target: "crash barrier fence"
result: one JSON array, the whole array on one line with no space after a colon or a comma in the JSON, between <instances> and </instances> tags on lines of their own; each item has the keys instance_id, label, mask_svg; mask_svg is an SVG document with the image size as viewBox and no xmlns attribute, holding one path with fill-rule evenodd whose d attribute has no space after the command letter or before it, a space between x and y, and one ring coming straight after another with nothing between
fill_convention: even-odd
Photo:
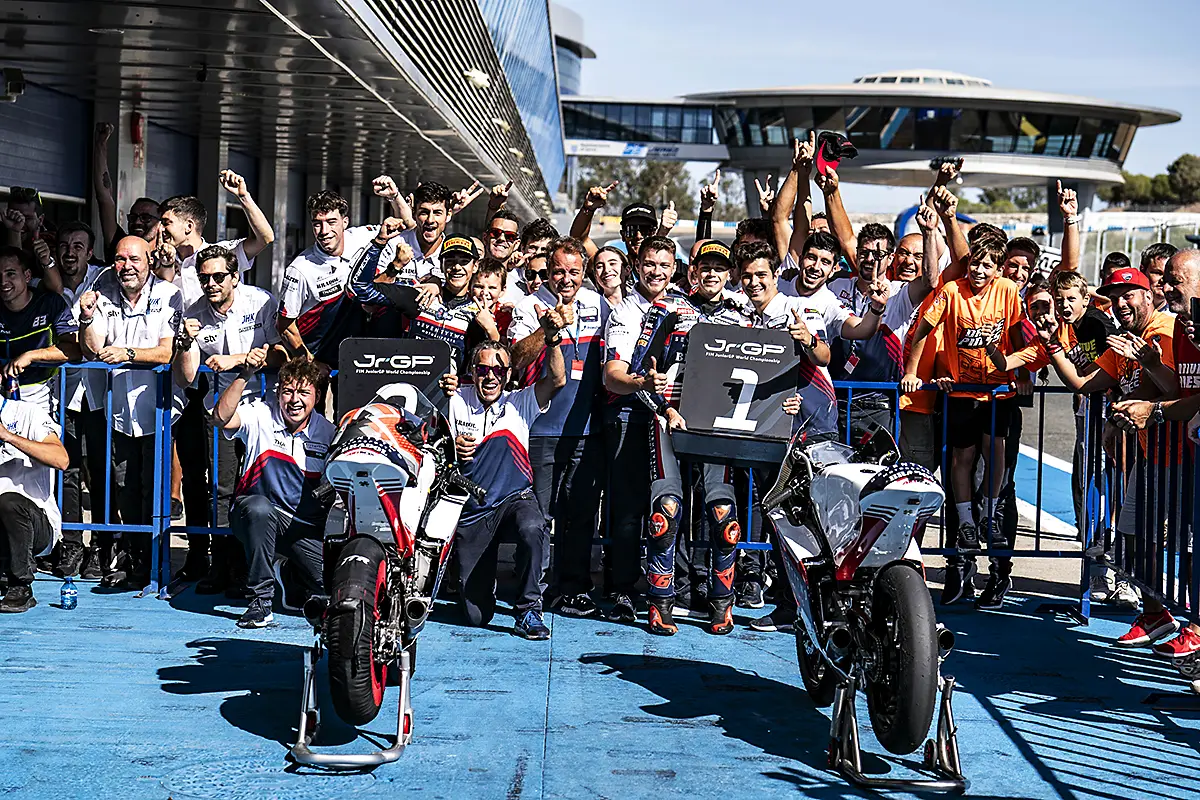
<instances>
[{"instance_id":1,"label":"crash barrier fence","mask_svg":"<svg viewBox=\"0 0 1200 800\"><path fill-rule=\"evenodd\" d=\"M1194 503L1200 481L1184 423L1165 423L1138 434L1120 434L1105 426L1106 405L1099 395L1077 401L1066 387L1037 385L1013 419L1007 439L988 436L989 457L981 459L974 485L988 486L997 448L1007 450L1005 487L1007 513L1016 515L1016 472L1034 470L1032 529L1024 525L1010 548L985 553L998 557L1080 559L1079 605L1071 613L1084 619L1090 616L1090 576L1110 569L1177 611L1191 610L1200 591L1200 571L1192 569L1192 556L1200 547L1194 540L1200 528L1200 503ZM170 537L172 533L228 535L229 527L173 525L171 518L172 407L179 408L169 367L131 368L155 374L154 455L151 513L149 521L120 520L113 505L113 425L106 427L103 485L111 490L91 493L91 522L64 519L63 530L151 535L151 578L145 593L164 593L170 581ZM1080 494L1076 519L1048 528L1049 514L1042 510L1047 488L1045 451L1047 402L1060 404L1055 415L1059 429L1069 413L1076 429L1049 432L1076 443L1072 479ZM900 441L899 391L895 384L854 381L835 382L845 421L842 433L850 444L859 417L886 415L896 439ZM67 431L68 395L86 369L105 372L104 417L113 420L112 374L128 366L86 362L59 368L56 420ZM948 396L938 393L935 452L938 463L924 465L950 476ZM923 543L926 554L956 555L947 515L955 499L949 491L936 541L926 532ZM743 512L746 532L755 531L754 514L761 514L756 501L770 486L755 486L755 470L743 470L747 499ZM692 491L685 491L686 536L700 549L707 538L693 535L703 527L702 504L691 504ZM217 520L220 429L214 428L209 490L210 520ZM1033 411L1037 452L1019 468L1023 421ZM200 369L217 396L237 374ZM738 545L743 550L770 550L769 536L759 532ZM959 390L1003 394L1009 388L958 386ZM771 465L764 464L758 478L773 480ZM60 478L57 489L58 507L63 508L64 481ZM258 392L265 396L268 381L260 372ZM973 498L986 515L987 494ZM1062 494L1062 475L1057 475L1055 493ZM995 430L995 404L991 404L991 431ZM1078 534L1064 533L1074 521ZM922 391L937 391L931 384Z\"/></svg>"}]
</instances>

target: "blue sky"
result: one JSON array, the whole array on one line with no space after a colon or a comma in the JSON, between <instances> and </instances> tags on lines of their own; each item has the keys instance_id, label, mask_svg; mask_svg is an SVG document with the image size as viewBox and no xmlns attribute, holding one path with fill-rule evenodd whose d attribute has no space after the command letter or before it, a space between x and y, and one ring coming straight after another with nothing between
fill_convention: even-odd
<instances>
[{"instance_id":1,"label":"blue sky","mask_svg":"<svg viewBox=\"0 0 1200 800\"><path fill-rule=\"evenodd\" d=\"M759 0L554 0L583 16L587 43L597 52L597 59L583 62L583 93L649 99L700 91L847 82L856 76L894 69L925 68L950 70L989 79L998 86L1067 93L1172 109L1182 113L1182 122L1138 131L1124 168L1149 174L1160 172L1182 152L1200 152L1200 4L1193 0L1120 2L1057 3L1014 0L1004 3L855 2L822 4ZM848 185L844 191L852 211L894 211L915 201L914 190ZM815 24L811 13L819 8L833 20Z\"/></svg>"}]
</instances>

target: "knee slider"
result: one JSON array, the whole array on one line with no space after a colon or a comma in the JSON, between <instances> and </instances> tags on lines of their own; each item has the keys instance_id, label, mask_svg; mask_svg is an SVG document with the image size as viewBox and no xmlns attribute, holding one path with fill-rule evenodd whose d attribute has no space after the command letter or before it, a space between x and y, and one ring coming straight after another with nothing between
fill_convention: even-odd
<instances>
[{"instance_id":1,"label":"knee slider","mask_svg":"<svg viewBox=\"0 0 1200 800\"><path fill-rule=\"evenodd\" d=\"M718 535L719 541L729 546L734 546L740 541L741 533L740 526L734 514L734 509L731 503L720 502L713 504L710 508L711 517L714 523L714 528Z\"/></svg>"},{"instance_id":2,"label":"knee slider","mask_svg":"<svg viewBox=\"0 0 1200 800\"><path fill-rule=\"evenodd\" d=\"M649 522L650 534L652 538L658 539L669 536L673 537L678 527L681 509L681 501L676 497L668 495L656 500Z\"/></svg>"}]
</instances>

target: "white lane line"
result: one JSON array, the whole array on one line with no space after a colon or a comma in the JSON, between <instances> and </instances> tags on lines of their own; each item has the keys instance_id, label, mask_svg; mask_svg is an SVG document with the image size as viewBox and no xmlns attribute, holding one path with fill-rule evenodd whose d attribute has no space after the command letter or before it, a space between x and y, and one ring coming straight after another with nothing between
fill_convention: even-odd
<instances>
[{"instance_id":1,"label":"white lane line","mask_svg":"<svg viewBox=\"0 0 1200 800\"><path fill-rule=\"evenodd\" d=\"M1019 453L1032 459L1041 461L1044 465L1064 472L1068 475L1072 474L1072 464L1069 462L1045 452L1040 452L1029 445L1021 444Z\"/></svg>"},{"instance_id":2,"label":"white lane line","mask_svg":"<svg viewBox=\"0 0 1200 800\"><path fill-rule=\"evenodd\" d=\"M1077 527L1042 509L1041 514L1041 527L1043 532L1055 535L1069 536L1073 537L1077 535ZM1029 526L1033 527L1037 518L1038 511L1037 507L1017 497L1017 508L1020 517L1026 520Z\"/></svg>"}]
</instances>

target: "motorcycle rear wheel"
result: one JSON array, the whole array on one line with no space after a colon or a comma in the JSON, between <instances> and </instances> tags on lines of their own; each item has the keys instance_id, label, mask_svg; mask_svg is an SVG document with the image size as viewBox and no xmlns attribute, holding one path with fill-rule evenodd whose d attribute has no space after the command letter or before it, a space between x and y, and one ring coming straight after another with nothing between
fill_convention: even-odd
<instances>
[{"instance_id":1,"label":"motorcycle rear wheel","mask_svg":"<svg viewBox=\"0 0 1200 800\"><path fill-rule=\"evenodd\" d=\"M877 578L873 601L872 621L879 644L876 675L865 687L870 717L876 736L885 749L896 755L912 754L924 741L930 728L936 697L938 669L935 616L929 592L922 577L915 569L899 565L887 569Z\"/></svg>"},{"instance_id":2,"label":"motorcycle rear wheel","mask_svg":"<svg viewBox=\"0 0 1200 800\"><path fill-rule=\"evenodd\" d=\"M795 621L795 629L797 657L802 681L807 692L814 705L820 708L829 707L833 701L837 684L836 676L818 653L810 654L805 650L809 637L800 620ZM817 647L822 646L818 642Z\"/></svg>"},{"instance_id":3,"label":"motorcycle rear wheel","mask_svg":"<svg viewBox=\"0 0 1200 800\"><path fill-rule=\"evenodd\" d=\"M338 716L349 725L360 726L373 720L379 712L387 680L387 665L376 660L373 651L375 629L380 617L380 605L387 593L387 558L382 546L369 536L355 536L345 545L334 570L330 605L325 618L331 697Z\"/></svg>"}]
</instances>

